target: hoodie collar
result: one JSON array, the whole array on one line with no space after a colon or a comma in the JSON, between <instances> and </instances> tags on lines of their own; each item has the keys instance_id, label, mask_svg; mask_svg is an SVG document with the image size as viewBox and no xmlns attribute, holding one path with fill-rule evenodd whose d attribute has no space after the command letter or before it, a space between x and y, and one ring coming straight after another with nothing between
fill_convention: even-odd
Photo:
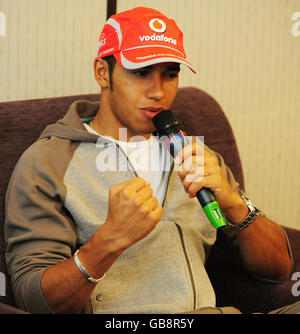
<instances>
[{"instance_id":1,"label":"hoodie collar","mask_svg":"<svg viewBox=\"0 0 300 334\"><path fill-rule=\"evenodd\" d=\"M93 119L97 113L99 109L99 102L91 102L83 100L79 100L72 103L68 111L63 118L58 120L55 124L48 125L40 135L39 140L52 137L52 136L60 138L74 141L89 142L97 142L99 136L90 133L84 128L83 122L87 120Z\"/></svg>"}]
</instances>

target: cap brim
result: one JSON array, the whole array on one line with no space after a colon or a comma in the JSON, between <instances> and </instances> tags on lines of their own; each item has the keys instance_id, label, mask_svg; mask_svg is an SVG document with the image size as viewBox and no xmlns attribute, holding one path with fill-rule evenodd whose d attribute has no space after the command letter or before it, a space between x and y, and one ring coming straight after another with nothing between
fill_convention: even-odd
<instances>
[{"instance_id":1,"label":"cap brim","mask_svg":"<svg viewBox=\"0 0 300 334\"><path fill-rule=\"evenodd\" d=\"M194 73L196 72L190 63L176 50L172 48L157 46L149 46L147 47L139 47L121 51L114 54L117 61L122 67L132 70L141 68L149 66L160 63L170 62L179 63L185 65Z\"/></svg>"}]
</instances>

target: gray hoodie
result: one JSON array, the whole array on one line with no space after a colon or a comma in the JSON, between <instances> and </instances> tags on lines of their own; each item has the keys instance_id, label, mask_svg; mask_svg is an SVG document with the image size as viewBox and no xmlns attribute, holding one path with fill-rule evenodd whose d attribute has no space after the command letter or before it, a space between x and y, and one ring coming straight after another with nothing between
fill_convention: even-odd
<instances>
[{"instance_id":1,"label":"gray hoodie","mask_svg":"<svg viewBox=\"0 0 300 334\"><path fill-rule=\"evenodd\" d=\"M102 151L111 149L112 155L118 150L118 164L127 164L127 158L115 144L104 138L90 133L84 128L83 119L92 119L99 109L99 104L86 101L76 101L70 108L64 118L46 128L36 142L24 152L14 170L7 192L5 234L7 245L6 260L18 306L34 313L50 313L51 311L41 291L40 283L43 272L46 268L72 257L77 248L86 243L105 221L108 209L108 191L114 185L136 177L136 173L130 164L126 171L98 171L97 166L97 159ZM190 311L202 307L215 307L215 295L204 266L206 250L216 241L216 231L207 219L196 198L190 199L186 194L176 172L172 169L164 172L164 177L168 185L163 205L163 216L155 229L146 237L125 251L107 272L105 278L98 283L91 296L85 311L96 313L177 313ZM207 148L210 152L216 156L233 189L239 192L238 184L220 156Z\"/></svg>"}]
</instances>

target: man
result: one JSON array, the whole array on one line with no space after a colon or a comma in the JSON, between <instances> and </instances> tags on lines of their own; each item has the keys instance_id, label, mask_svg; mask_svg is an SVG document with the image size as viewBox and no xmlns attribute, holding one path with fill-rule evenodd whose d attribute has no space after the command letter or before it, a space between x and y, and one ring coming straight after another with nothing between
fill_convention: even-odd
<instances>
[{"instance_id":1,"label":"man","mask_svg":"<svg viewBox=\"0 0 300 334\"><path fill-rule=\"evenodd\" d=\"M138 148L147 154L151 151L158 168L167 161L165 149L153 135L153 116L170 107L177 93L180 64L184 64L194 71L184 52L182 34L175 22L157 11L145 8L137 8L111 17L105 25L100 36L98 55L94 62L95 78L101 88L101 104L79 101L74 103L62 121L47 127L38 140L24 153L15 169L7 193L6 235L7 245L7 261L18 306L33 312L74 313L83 312L106 313L183 313L216 306L214 292L204 267L205 250L215 242L216 232L205 216L195 197L198 190L205 186L212 190L223 212L235 227L246 227L236 235L242 263L247 270L256 276L274 280L286 280L291 270L291 261L285 235L281 227L261 215L250 216L248 225L243 223L249 215L249 209L236 182L220 156L207 148L200 154L193 142L178 154L175 161L180 171L157 168L149 171L139 170L133 156ZM100 168L104 157L114 157L113 168L104 171ZM120 129L126 129L126 137L120 138ZM136 147L131 149L127 144L134 139ZM184 191L190 196L183 196Z\"/></svg>"}]
</instances>

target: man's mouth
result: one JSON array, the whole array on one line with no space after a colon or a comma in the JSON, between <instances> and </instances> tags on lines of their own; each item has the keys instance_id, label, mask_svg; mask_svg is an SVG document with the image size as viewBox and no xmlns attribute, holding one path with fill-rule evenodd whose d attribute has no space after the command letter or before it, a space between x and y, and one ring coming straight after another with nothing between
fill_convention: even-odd
<instances>
[{"instance_id":1,"label":"man's mouth","mask_svg":"<svg viewBox=\"0 0 300 334\"><path fill-rule=\"evenodd\" d=\"M151 107L147 107L145 108L140 108L141 113L144 115L148 118L152 119L152 118L163 110L165 109L160 107L158 108Z\"/></svg>"}]
</instances>

